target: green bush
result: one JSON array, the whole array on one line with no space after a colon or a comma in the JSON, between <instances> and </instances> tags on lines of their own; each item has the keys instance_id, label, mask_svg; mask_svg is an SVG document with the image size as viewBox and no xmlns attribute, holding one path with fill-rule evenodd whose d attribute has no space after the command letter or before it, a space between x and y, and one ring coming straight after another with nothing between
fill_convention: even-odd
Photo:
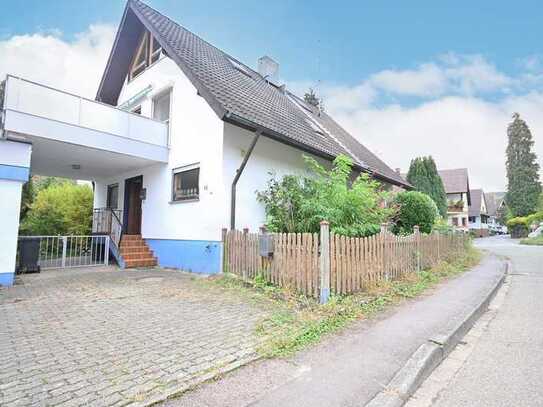
<instances>
[{"instance_id":1,"label":"green bush","mask_svg":"<svg viewBox=\"0 0 543 407\"><path fill-rule=\"evenodd\" d=\"M422 233L430 233L438 215L438 210L434 201L426 194L416 191L398 192L393 201L393 206L395 209L395 213L392 232L396 234L411 234L415 225L418 225Z\"/></svg>"},{"instance_id":2,"label":"green bush","mask_svg":"<svg viewBox=\"0 0 543 407\"><path fill-rule=\"evenodd\" d=\"M304 157L310 176L288 175L279 180L272 178L264 191L257 192L258 200L264 204L267 219L266 225L271 232L319 232L321 220L328 220L332 232L349 236L367 236L379 232L380 226L389 216L391 211L380 204L387 198L388 194L381 190L381 184L373 180L366 174L360 174L351 184L352 159L341 155L334 160L332 169L325 168L312 158Z\"/></svg>"},{"instance_id":3,"label":"green bush","mask_svg":"<svg viewBox=\"0 0 543 407\"><path fill-rule=\"evenodd\" d=\"M21 233L27 235L88 235L91 230L92 221L93 193L92 189L86 185L79 185L69 182L65 182L58 184L54 184L41 190L37 195L34 201L30 206L26 216L21 226Z\"/></svg>"},{"instance_id":4,"label":"green bush","mask_svg":"<svg viewBox=\"0 0 543 407\"><path fill-rule=\"evenodd\" d=\"M528 236L529 230L529 226L530 226L528 217L515 217L507 220L507 226L509 231L512 238L523 238Z\"/></svg>"},{"instance_id":5,"label":"green bush","mask_svg":"<svg viewBox=\"0 0 543 407\"><path fill-rule=\"evenodd\" d=\"M443 234L452 233L454 230L453 226L448 224L447 219L440 216L439 215L436 219L432 228L433 231L436 231Z\"/></svg>"}]
</instances>

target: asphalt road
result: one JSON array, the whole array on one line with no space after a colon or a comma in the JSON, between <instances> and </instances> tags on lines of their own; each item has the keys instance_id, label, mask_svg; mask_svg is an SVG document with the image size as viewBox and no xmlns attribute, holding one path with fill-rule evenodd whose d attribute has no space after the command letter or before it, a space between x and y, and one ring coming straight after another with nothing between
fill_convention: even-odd
<instances>
[{"instance_id":1,"label":"asphalt road","mask_svg":"<svg viewBox=\"0 0 543 407\"><path fill-rule=\"evenodd\" d=\"M480 406L543 406L543 247L522 246L515 241L502 236L478 240L477 245L496 254L508 256L512 262L510 281L503 302L481 336L472 352L450 382L439 394L432 404L439 407Z\"/></svg>"}]
</instances>

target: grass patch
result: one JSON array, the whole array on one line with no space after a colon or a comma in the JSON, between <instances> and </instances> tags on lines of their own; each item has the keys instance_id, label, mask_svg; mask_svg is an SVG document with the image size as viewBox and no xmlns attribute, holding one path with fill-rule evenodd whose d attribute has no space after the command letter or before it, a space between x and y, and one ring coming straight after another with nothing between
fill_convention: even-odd
<instances>
[{"instance_id":1,"label":"grass patch","mask_svg":"<svg viewBox=\"0 0 543 407\"><path fill-rule=\"evenodd\" d=\"M262 344L258 351L265 357L281 357L289 355L319 341L325 335L338 331L354 320L370 317L399 301L416 297L424 291L445 279L459 274L477 264L481 258L481 252L470 246L463 255L451 261L444 261L433 268L410 275L401 280L381 283L362 293L343 296L332 296L328 304L320 305L314 300L285 289L281 289L268 284L260 278L255 279L250 285L235 277L226 275L208 282L229 290L237 290L236 294L264 303L270 314L257 325L256 333L264 338Z\"/></svg>"},{"instance_id":2,"label":"grass patch","mask_svg":"<svg viewBox=\"0 0 543 407\"><path fill-rule=\"evenodd\" d=\"M520 244L527 245L543 245L543 235L542 235L535 237L531 238L527 238L520 240Z\"/></svg>"}]
</instances>

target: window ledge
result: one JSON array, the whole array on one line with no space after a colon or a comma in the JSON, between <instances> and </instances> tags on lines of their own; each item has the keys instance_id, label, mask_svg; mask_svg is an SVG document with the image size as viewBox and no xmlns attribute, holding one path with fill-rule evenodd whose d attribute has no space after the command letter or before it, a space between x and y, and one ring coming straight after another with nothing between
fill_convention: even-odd
<instances>
[{"instance_id":1,"label":"window ledge","mask_svg":"<svg viewBox=\"0 0 543 407\"><path fill-rule=\"evenodd\" d=\"M171 200L170 199L169 204L178 204L194 202L197 202L201 199L197 198L189 198L191 199L177 200Z\"/></svg>"}]
</instances>

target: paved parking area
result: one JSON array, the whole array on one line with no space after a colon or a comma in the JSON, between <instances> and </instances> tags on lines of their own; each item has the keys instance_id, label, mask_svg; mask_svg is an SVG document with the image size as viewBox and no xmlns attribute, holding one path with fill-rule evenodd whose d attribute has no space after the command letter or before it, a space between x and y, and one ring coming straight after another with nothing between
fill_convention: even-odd
<instances>
[{"instance_id":1,"label":"paved parking area","mask_svg":"<svg viewBox=\"0 0 543 407\"><path fill-rule=\"evenodd\" d=\"M120 271L114 268L90 268L48 271L22 277L18 285L9 289L0 289L0 405L75 406L146 405L182 391L224 370L228 370L255 359L258 339L254 334L255 326L266 313L262 308L230 293L198 282L199 277L177 271L151 270Z\"/></svg>"}]
</instances>

